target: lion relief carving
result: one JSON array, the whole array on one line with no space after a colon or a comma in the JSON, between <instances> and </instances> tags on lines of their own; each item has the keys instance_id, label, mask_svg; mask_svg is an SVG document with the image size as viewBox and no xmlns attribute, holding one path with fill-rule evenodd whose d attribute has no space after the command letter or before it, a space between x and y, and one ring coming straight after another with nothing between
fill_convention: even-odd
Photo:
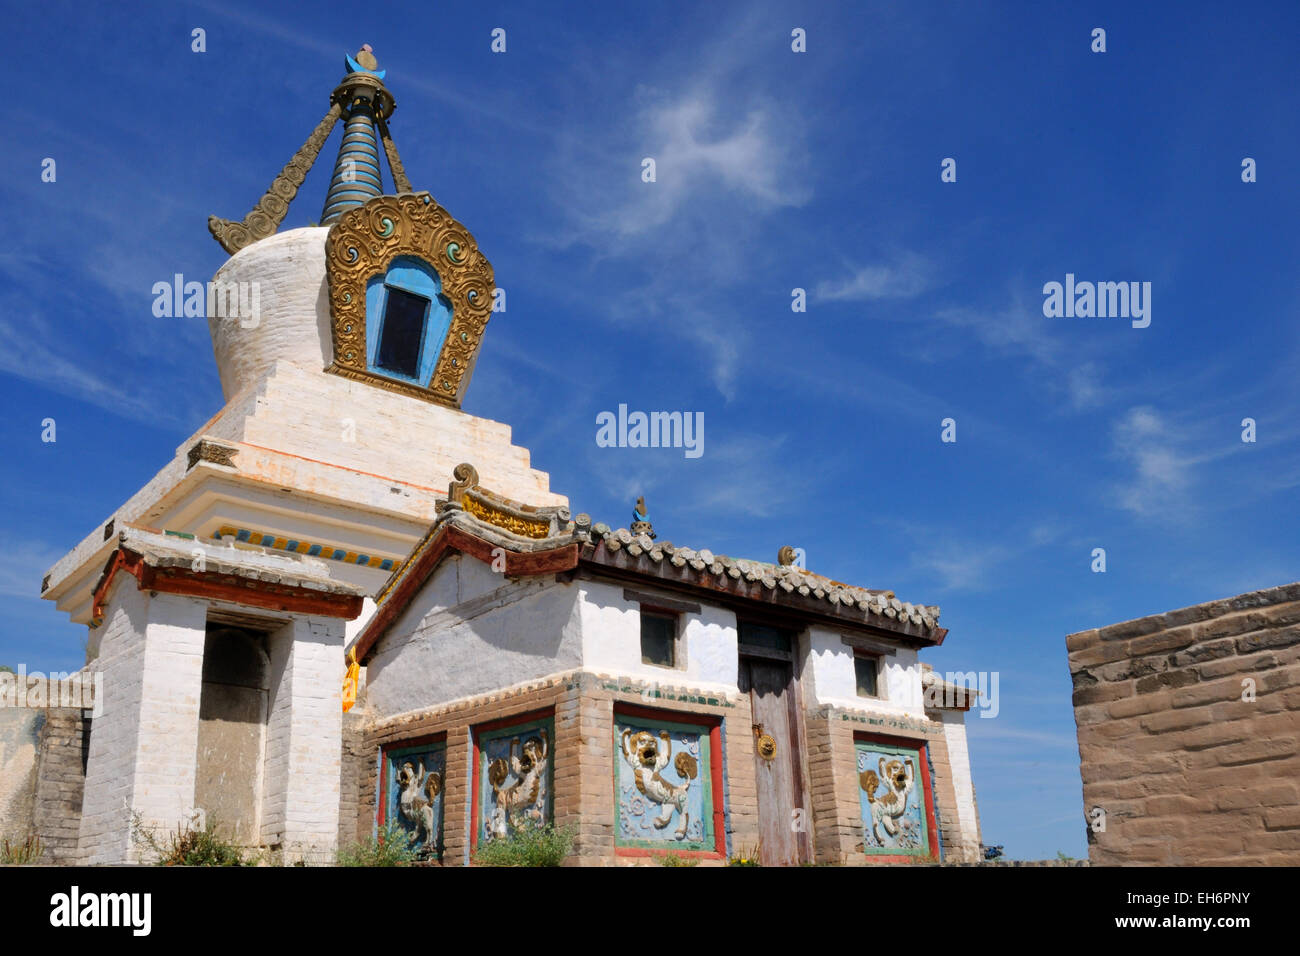
<instances>
[{"instance_id":1,"label":"lion relief carving","mask_svg":"<svg viewBox=\"0 0 1300 956\"><path fill-rule=\"evenodd\" d=\"M672 760L672 740L668 731L662 731L657 738L647 730L624 729L621 740L623 755L632 768L634 781L639 792L652 802L660 806L661 811L652 821L655 828L664 829L669 825L675 812L680 813L680 821L674 833L674 839L684 839L690 821L687 798L691 783L699 774L697 759L683 750ZM682 779L682 783L672 783L663 777L662 772L669 764L670 760Z\"/></svg>"},{"instance_id":2,"label":"lion relief carving","mask_svg":"<svg viewBox=\"0 0 1300 956\"><path fill-rule=\"evenodd\" d=\"M496 758L488 765L488 779L493 794L493 811L487 825L492 837L506 837L511 828L517 828L527 823L542 824L545 814L545 782L549 758L549 741L546 729L540 729L537 735L531 736L521 744L517 738L511 740L509 758Z\"/></svg>"},{"instance_id":3,"label":"lion relief carving","mask_svg":"<svg viewBox=\"0 0 1300 956\"><path fill-rule=\"evenodd\" d=\"M906 762L896 759L886 760L882 755L878 763L878 771L869 769L859 774L860 785L866 793L870 810L873 834L880 845L886 845L886 840L881 834L881 828L892 839L897 839L901 829L900 820L907 811L909 798L914 788L914 769L910 757ZM876 794L883 780L887 790L882 794Z\"/></svg>"}]
</instances>

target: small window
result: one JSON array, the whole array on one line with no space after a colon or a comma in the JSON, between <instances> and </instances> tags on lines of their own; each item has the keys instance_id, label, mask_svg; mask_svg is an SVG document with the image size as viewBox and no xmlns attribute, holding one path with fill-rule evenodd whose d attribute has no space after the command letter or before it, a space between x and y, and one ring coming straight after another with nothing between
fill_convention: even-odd
<instances>
[{"instance_id":1,"label":"small window","mask_svg":"<svg viewBox=\"0 0 1300 956\"><path fill-rule=\"evenodd\" d=\"M875 656L857 652L854 657L854 663L856 683L856 691L858 696L876 698L880 696L878 691L879 673L879 660Z\"/></svg>"},{"instance_id":2,"label":"small window","mask_svg":"<svg viewBox=\"0 0 1300 956\"><path fill-rule=\"evenodd\" d=\"M376 364L379 368L411 378L417 378L420 370L420 356L425 320L430 300L393 287L388 287L381 328Z\"/></svg>"},{"instance_id":3,"label":"small window","mask_svg":"<svg viewBox=\"0 0 1300 956\"><path fill-rule=\"evenodd\" d=\"M745 622L741 622L739 632L739 640L742 645L788 653L792 652L793 648L792 636L789 631L768 625Z\"/></svg>"},{"instance_id":4,"label":"small window","mask_svg":"<svg viewBox=\"0 0 1300 956\"><path fill-rule=\"evenodd\" d=\"M666 667L675 667L675 649L677 626L677 616L642 610L640 615L641 625L641 654L643 663Z\"/></svg>"}]
</instances>

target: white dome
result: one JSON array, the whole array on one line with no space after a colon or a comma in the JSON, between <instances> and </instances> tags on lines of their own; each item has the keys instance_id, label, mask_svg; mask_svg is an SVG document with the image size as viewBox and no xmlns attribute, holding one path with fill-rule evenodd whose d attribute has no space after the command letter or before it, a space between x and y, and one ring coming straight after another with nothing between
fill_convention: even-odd
<instances>
[{"instance_id":1,"label":"white dome","mask_svg":"<svg viewBox=\"0 0 1300 956\"><path fill-rule=\"evenodd\" d=\"M260 380L275 361L288 361L320 372L333 361L325 251L328 227L305 227L278 233L242 249L221 266L214 278L214 283L250 283L242 288L247 302L257 304L255 316L209 317L208 321L224 396L227 400Z\"/></svg>"}]
</instances>

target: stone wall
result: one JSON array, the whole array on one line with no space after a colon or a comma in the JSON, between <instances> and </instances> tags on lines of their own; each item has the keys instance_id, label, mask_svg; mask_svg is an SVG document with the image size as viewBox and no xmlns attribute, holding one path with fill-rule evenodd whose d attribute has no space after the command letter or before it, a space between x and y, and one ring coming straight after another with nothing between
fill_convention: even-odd
<instances>
[{"instance_id":1,"label":"stone wall","mask_svg":"<svg viewBox=\"0 0 1300 956\"><path fill-rule=\"evenodd\" d=\"M32 815L34 833L41 841L44 851L41 862L59 864L76 862L78 853L78 839L85 783L84 754L85 733L91 725L83 719L83 711L75 708L47 709L42 732Z\"/></svg>"},{"instance_id":2,"label":"stone wall","mask_svg":"<svg viewBox=\"0 0 1300 956\"><path fill-rule=\"evenodd\" d=\"M1089 825L1090 861L1096 864L1296 865L1300 858L1300 582L1069 635L1067 645L1080 752L1085 815L1104 820L1104 830Z\"/></svg>"},{"instance_id":3,"label":"stone wall","mask_svg":"<svg viewBox=\"0 0 1300 956\"><path fill-rule=\"evenodd\" d=\"M5 707L0 709L0 838L21 842L30 831L35 794L38 758L45 715L44 709Z\"/></svg>"},{"instance_id":4,"label":"stone wall","mask_svg":"<svg viewBox=\"0 0 1300 956\"><path fill-rule=\"evenodd\" d=\"M374 773L374 763L367 763L366 757L363 713L354 710L344 714L342 718L342 743L340 777L340 799L338 845L339 849L345 849L370 835L374 818L373 813L363 809L361 802L361 793L363 782L367 776Z\"/></svg>"},{"instance_id":5,"label":"stone wall","mask_svg":"<svg viewBox=\"0 0 1300 956\"><path fill-rule=\"evenodd\" d=\"M43 845L42 863L75 863L84 788L82 712L81 708L0 708L0 838L17 843L33 834Z\"/></svg>"}]
</instances>

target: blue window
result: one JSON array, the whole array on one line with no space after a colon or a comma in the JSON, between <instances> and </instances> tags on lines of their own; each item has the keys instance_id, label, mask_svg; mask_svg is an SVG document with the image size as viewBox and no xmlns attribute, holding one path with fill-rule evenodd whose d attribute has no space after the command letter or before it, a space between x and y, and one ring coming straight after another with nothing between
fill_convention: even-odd
<instances>
[{"instance_id":1,"label":"blue window","mask_svg":"<svg viewBox=\"0 0 1300 956\"><path fill-rule=\"evenodd\" d=\"M385 275L373 277L367 284L367 351L369 368L376 373L427 387L437 364L452 318L451 302L442 294L440 278L427 262L405 255L393 261Z\"/></svg>"}]
</instances>

